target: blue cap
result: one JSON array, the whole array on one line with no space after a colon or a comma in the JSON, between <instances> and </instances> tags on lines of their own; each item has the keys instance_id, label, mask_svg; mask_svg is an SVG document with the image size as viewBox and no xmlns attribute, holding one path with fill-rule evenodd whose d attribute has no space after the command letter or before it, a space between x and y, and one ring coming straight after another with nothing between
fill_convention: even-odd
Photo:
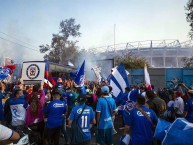
<instances>
[{"instance_id":1,"label":"blue cap","mask_svg":"<svg viewBox=\"0 0 193 145\"><path fill-rule=\"evenodd\" d=\"M101 89L102 92L105 93L109 93L109 87L107 86L103 86Z\"/></svg>"}]
</instances>

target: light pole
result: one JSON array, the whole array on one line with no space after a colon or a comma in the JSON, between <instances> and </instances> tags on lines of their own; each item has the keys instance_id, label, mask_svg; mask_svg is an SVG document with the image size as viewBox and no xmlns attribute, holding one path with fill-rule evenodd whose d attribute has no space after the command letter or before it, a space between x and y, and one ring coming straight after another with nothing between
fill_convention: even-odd
<instances>
[{"instance_id":1,"label":"light pole","mask_svg":"<svg viewBox=\"0 0 193 145\"><path fill-rule=\"evenodd\" d=\"M115 32L116 24L114 24L114 52L115 50Z\"/></svg>"}]
</instances>

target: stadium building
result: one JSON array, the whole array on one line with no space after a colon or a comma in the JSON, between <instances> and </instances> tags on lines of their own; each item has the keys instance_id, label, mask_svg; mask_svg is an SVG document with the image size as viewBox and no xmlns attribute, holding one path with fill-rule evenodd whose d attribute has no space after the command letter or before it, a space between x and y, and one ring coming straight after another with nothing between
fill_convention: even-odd
<instances>
[{"instance_id":1,"label":"stadium building","mask_svg":"<svg viewBox=\"0 0 193 145\"><path fill-rule=\"evenodd\" d=\"M128 52L136 56L146 58L152 68L182 68L184 63L183 63L182 59L185 57L189 57L193 56L193 44L191 40L189 41L181 42L178 40L148 40L146 41L140 41L124 43L112 45L101 47L93 48L88 50L88 53L93 54L98 58L103 59L113 59L114 57L123 55L127 53Z\"/></svg>"}]
</instances>

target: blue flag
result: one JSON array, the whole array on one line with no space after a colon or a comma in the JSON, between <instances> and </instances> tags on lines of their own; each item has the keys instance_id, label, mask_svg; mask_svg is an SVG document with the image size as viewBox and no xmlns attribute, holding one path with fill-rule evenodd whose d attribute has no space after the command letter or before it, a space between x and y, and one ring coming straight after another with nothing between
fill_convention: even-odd
<instances>
[{"instance_id":1,"label":"blue flag","mask_svg":"<svg viewBox=\"0 0 193 145\"><path fill-rule=\"evenodd\" d=\"M108 79L110 83L110 85L113 89L113 94L115 98L116 96L116 98L120 96L123 96L121 95L125 92L125 88L130 86L129 84L129 80L124 66L125 65L121 64L115 68L112 73L109 77Z\"/></svg>"},{"instance_id":2,"label":"blue flag","mask_svg":"<svg viewBox=\"0 0 193 145\"><path fill-rule=\"evenodd\" d=\"M164 139L162 143L164 145L192 145L193 143L193 136L192 138L193 132L193 123L188 122L186 119L182 118L179 118L175 120L169 128Z\"/></svg>"},{"instance_id":3,"label":"blue flag","mask_svg":"<svg viewBox=\"0 0 193 145\"><path fill-rule=\"evenodd\" d=\"M8 68L4 68L0 67L0 80L3 80L7 78L11 72L12 71Z\"/></svg>"},{"instance_id":4,"label":"blue flag","mask_svg":"<svg viewBox=\"0 0 193 145\"><path fill-rule=\"evenodd\" d=\"M85 59L77 74L75 79L75 83L80 86L83 86L84 84L84 80L85 76L84 73L85 63Z\"/></svg>"},{"instance_id":5,"label":"blue flag","mask_svg":"<svg viewBox=\"0 0 193 145\"><path fill-rule=\"evenodd\" d=\"M154 135L154 138L160 141L163 141L164 138L169 127L170 127L171 123L167 121L160 118L158 119L158 123L157 123Z\"/></svg>"}]
</instances>

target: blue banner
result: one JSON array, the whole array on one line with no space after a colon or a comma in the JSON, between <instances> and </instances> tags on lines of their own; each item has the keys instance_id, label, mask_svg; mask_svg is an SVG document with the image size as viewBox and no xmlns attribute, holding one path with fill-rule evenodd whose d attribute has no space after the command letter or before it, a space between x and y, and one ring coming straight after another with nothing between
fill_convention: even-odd
<instances>
[{"instance_id":1,"label":"blue banner","mask_svg":"<svg viewBox=\"0 0 193 145\"><path fill-rule=\"evenodd\" d=\"M0 67L0 80L3 80L7 78L11 72L12 71L8 68L4 68Z\"/></svg>"},{"instance_id":2,"label":"blue banner","mask_svg":"<svg viewBox=\"0 0 193 145\"><path fill-rule=\"evenodd\" d=\"M179 118L175 120L169 128L164 139L162 143L164 144L162 145L193 145L193 123L188 122L186 119L182 118Z\"/></svg>"}]
</instances>

